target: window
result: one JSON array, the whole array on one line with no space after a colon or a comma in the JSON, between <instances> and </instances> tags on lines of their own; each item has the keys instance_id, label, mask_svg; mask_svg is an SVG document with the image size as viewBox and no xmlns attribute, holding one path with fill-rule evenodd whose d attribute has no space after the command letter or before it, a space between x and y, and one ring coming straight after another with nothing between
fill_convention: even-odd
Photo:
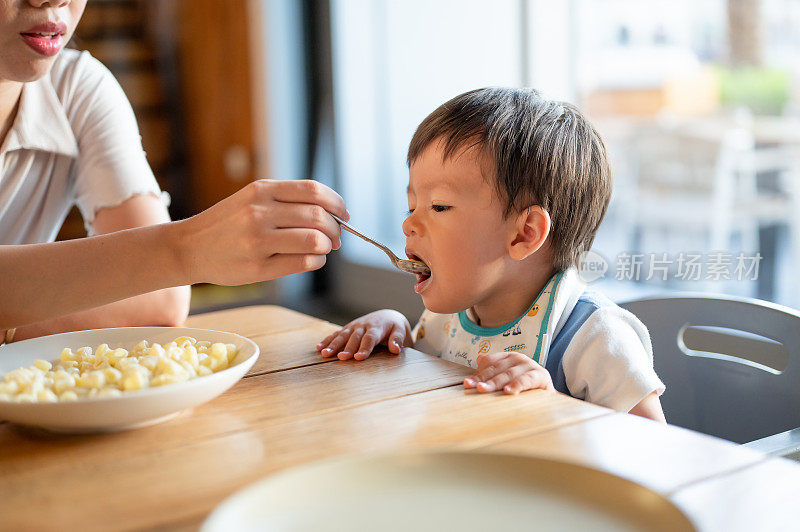
<instances>
[{"instance_id":1,"label":"window","mask_svg":"<svg viewBox=\"0 0 800 532\"><path fill-rule=\"evenodd\" d=\"M791 277L790 259L800 252L800 192L796 193L800 142L797 55L800 49L800 4L790 0L766 0L762 2L591 0L548 2L542 0L452 1L331 0L334 135L338 188L347 200L354 224L401 253L404 247L401 225L406 209L406 150L417 124L442 102L467 90L490 85L534 86L548 97L577 103L590 117L606 139L615 177L615 194L593 248L609 266L600 287L616 298L664 290L702 290L754 296L800 306L800 295ZM412 315L422 310L410 278L393 271L381 252L346 234L334 288L337 299L355 310L391 306Z\"/></svg>"},{"instance_id":2,"label":"window","mask_svg":"<svg viewBox=\"0 0 800 532\"><path fill-rule=\"evenodd\" d=\"M524 86L532 75L530 63L547 54L529 55L527 24L533 8L544 6L544 2L457 0L436 1L334 0L331 4L335 130L339 188L348 203L353 224L385 243L402 255L404 240L401 224L407 210L406 188L408 180L406 157L408 145L417 125L432 111L447 100L467 90L490 85ZM364 305L363 298L355 301L350 294L368 292L374 306L420 307L415 294L407 288L411 278L369 270L388 267L389 263L380 251L347 234L343 251L348 267L340 269L336 284L340 298L350 306ZM568 67L557 65L557 56L550 55L547 62L565 78ZM395 291L386 286L398 283L403 287ZM563 16L566 9L550 8ZM550 83L557 90L566 84ZM549 33L540 35L542 40L552 37Z\"/></svg>"}]
</instances>

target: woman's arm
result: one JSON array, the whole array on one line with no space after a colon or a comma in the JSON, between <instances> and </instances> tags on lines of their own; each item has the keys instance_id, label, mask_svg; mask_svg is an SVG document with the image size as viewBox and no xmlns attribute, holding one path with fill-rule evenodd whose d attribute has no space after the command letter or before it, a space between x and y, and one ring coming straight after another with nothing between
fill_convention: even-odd
<instances>
[{"instance_id":1,"label":"woman's arm","mask_svg":"<svg viewBox=\"0 0 800 532\"><path fill-rule=\"evenodd\" d=\"M82 239L44 244L0 246L0 330L22 326L96 307L156 290L202 282L230 285L247 284L323 267L326 254L340 245L339 226L326 211L349 220L342 198L329 188L314 181L281 181L261 180L249 184L238 192L199 214L186 220L120 231Z\"/></svg>"},{"instance_id":2,"label":"woman's arm","mask_svg":"<svg viewBox=\"0 0 800 532\"><path fill-rule=\"evenodd\" d=\"M47 244L0 246L0 295L0 330L17 327L102 305L154 290L185 284L186 275L181 250L177 245L180 227L171 223L123 231L100 236Z\"/></svg>"},{"instance_id":3,"label":"woman's arm","mask_svg":"<svg viewBox=\"0 0 800 532\"><path fill-rule=\"evenodd\" d=\"M14 337L15 341L51 334L82 329L127 326L177 326L182 324L188 314L190 293L188 285L159 290L98 307L18 328ZM134 196L118 206L101 209L95 215L94 226L96 234L107 234L121 230L169 222L168 212L159 199L150 194Z\"/></svg>"}]
</instances>

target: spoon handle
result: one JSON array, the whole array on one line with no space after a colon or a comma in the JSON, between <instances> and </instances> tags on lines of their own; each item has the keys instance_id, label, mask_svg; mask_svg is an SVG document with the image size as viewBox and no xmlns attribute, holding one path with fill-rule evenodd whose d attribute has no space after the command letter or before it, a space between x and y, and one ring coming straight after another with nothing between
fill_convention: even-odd
<instances>
[{"instance_id":1,"label":"spoon handle","mask_svg":"<svg viewBox=\"0 0 800 532\"><path fill-rule=\"evenodd\" d=\"M340 224L342 228L368 242L376 246L385 252L389 256L394 264L398 259L398 258L389 248L378 242L368 237L351 226L347 223L342 220L335 215L331 214L332 217Z\"/></svg>"}]
</instances>

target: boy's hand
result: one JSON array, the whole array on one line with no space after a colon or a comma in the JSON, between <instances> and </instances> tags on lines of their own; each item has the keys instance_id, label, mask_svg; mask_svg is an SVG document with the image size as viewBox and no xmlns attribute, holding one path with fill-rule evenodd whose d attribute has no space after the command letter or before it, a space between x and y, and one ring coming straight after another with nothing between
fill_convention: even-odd
<instances>
[{"instance_id":1,"label":"boy's hand","mask_svg":"<svg viewBox=\"0 0 800 532\"><path fill-rule=\"evenodd\" d=\"M523 391L533 389L554 389L550 375L548 371L529 357L521 353L513 352L500 352L486 355L481 355L477 358L478 368L476 372L464 380L464 385L466 389L477 388L477 392L486 393L493 392L501 389L506 393L515 395Z\"/></svg>"},{"instance_id":2,"label":"boy's hand","mask_svg":"<svg viewBox=\"0 0 800 532\"><path fill-rule=\"evenodd\" d=\"M358 360L363 360L369 357L374 347L380 343L386 343L390 352L397 355L403 346L411 345L411 330L408 320L399 312L392 310L380 310L353 320L344 327L323 339L316 347L323 357L330 357L338 354L339 360L347 360L351 358Z\"/></svg>"}]
</instances>

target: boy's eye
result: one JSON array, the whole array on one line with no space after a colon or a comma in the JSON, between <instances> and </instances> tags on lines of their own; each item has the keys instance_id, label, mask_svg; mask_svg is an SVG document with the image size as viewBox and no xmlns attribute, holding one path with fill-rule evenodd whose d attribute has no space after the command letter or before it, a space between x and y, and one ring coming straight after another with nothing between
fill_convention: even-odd
<instances>
[{"instance_id":1,"label":"boy's eye","mask_svg":"<svg viewBox=\"0 0 800 532\"><path fill-rule=\"evenodd\" d=\"M438 205L434 204L431 208L436 212L443 212L448 210L452 207L443 205Z\"/></svg>"}]
</instances>

